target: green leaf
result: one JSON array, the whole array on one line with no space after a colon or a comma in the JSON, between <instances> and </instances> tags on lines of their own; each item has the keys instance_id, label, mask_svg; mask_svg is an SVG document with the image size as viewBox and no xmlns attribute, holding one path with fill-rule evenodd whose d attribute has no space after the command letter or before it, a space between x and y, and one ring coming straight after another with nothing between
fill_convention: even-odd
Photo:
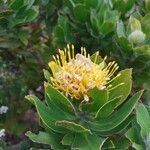
<instances>
[{"instance_id":1,"label":"green leaf","mask_svg":"<svg viewBox=\"0 0 150 150\"><path fill-rule=\"evenodd\" d=\"M118 105L116 105L120 103L119 102L121 99L121 97L116 97L118 98L114 98L114 99L109 101L102 106L98 111L96 114L95 119L98 120L102 118L107 118L114 110Z\"/></svg>"},{"instance_id":2,"label":"green leaf","mask_svg":"<svg viewBox=\"0 0 150 150\"><path fill-rule=\"evenodd\" d=\"M69 0L71 3L75 2L73 3L77 5L78 4L82 4L86 1L84 0L72 0L74 1L70 0Z\"/></svg>"},{"instance_id":3,"label":"green leaf","mask_svg":"<svg viewBox=\"0 0 150 150\"><path fill-rule=\"evenodd\" d=\"M108 117L104 119L100 119L99 121L92 122L88 122L89 127L93 130L99 132L103 132L110 131L118 126L130 115L134 108L136 103L139 99L141 96L143 92L144 91L139 91L141 92L138 92L134 95L121 106L123 107L120 107L118 111L114 112L113 114Z\"/></svg>"},{"instance_id":4,"label":"green leaf","mask_svg":"<svg viewBox=\"0 0 150 150\"><path fill-rule=\"evenodd\" d=\"M118 135L114 138L113 139L113 143L115 148L113 149L118 150L129 150L130 148L131 143L127 138L123 136Z\"/></svg>"},{"instance_id":5,"label":"green leaf","mask_svg":"<svg viewBox=\"0 0 150 150\"><path fill-rule=\"evenodd\" d=\"M48 70L43 69L45 79L50 83L51 83L50 76L51 78L51 75Z\"/></svg>"},{"instance_id":6,"label":"green leaf","mask_svg":"<svg viewBox=\"0 0 150 150\"><path fill-rule=\"evenodd\" d=\"M60 133L65 133L65 130L63 129L58 128L60 127L55 126L55 122L57 119L61 119L63 116L60 115L62 114L57 114L57 112L53 111L52 111L45 105L35 96L31 95L29 95L25 97L27 99L31 101L35 106L37 110L39 116L43 122L50 130Z\"/></svg>"},{"instance_id":7,"label":"green leaf","mask_svg":"<svg viewBox=\"0 0 150 150\"><path fill-rule=\"evenodd\" d=\"M136 149L137 150L145 150L145 146L143 145L138 144L136 143L132 143L132 147Z\"/></svg>"},{"instance_id":8,"label":"green leaf","mask_svg":"<svg viewBox=\"0 0 150 150\"><path fill-rule=\"evenodd\" d=\"M77 4L74 8L73 10L75 18L79 21L82 22L88 21L87 20L89 16L89 13L85 5L81 4Z\"/></svg>"},{"instance_id":9,"label":"green leaf","mask_svg":"<svg viewBox=\"0 0 150 150\"><path fill-rule=\"evenodd\" d=\"M27 9L30 9L33 5L35 1L36 0L24 0L24 5L27 6Z\"/></svg>"},{"instance_id":10,"label":"green leaf","mask_svg":"<svg viewBox=\"0 0 150 150\"><path fill-rule=\"evenodd\" d=\"M29 131L24 134L31 139L29 140L31 140L36 143L45 144L46 144L50 145L52 149L61 149L63 148L60 142L61 138L57 135L52 133L41 132L41 131L37 134L33 133Z\"/></svg>"},{"instance_id":11,"label":"green leaf","mask_svg":"<svg viewBox=\"0 0 150 150\"><path fill-rule=\"evenodd\" d=\"M136 0L128 0L127 2L126 11L129 11L134 7Z\"/></svg>"},{"instance_id":12,"label":"green leaf","mask_svg":"<svg viewBox=\"0 0 150 150\"><path fill-rule=\"evenodd\" d=\"M120 132L126 129L129 125L133 119L133 115L129 115L131 116L127 117L127 119L126 119L120 124L116 127L111 130L107 131L101 132L100 133L101 136L106 136L104 137L109 136L111 136Z\"/></svg>"},{"instance_id":13,"label":"green leaf","mask_svg":"<svg viewBox=\"0 0 150 150\"><path fill-rule=\"evenodd\" d=\"M108 138L104 143L102 147L102 150L108 150L116 148L115 147L115 146L112 140Z\"/></svg>"},{"instance_id":14,"label":"green leaf","mask_svg":"<svg viewBox=\"0 0 150 150\"><path fill-rule=\"evenodd\" d=\"M99 2L98 0L91 0L93 1L89 0L85 0L85 4L88 9L95 8L98 6Z\"/></svg>"},{"instance_id":15,"label":"green leaf","mask_svg":"<svg viewBox=\"0 0 150 150\"><path fill-rule=\"evenodd\" d=\"M64 16L60 15L59 14L58 22L59 28L60 26L62 30L63 28L64 38L65 42L69 41L69 43L72 38L72 36L69 24L68 25L68 21ZM60 38L60 37L59 36L59 38Z\"/></svg>"},{"instance_id":16,"label":"green leaf","mask_svg":"<svg viewBox=\"0 0 150 150\"><path fill-rule=\"evenodd\" d=\"M9 7L10 9L15 10L19 10L19 7L20 9L23 5L24 4L24 0L14 0L10 3Z\"/></svg>"},{"instance_id":17,"label":"green leaf","mask_svg":"<svg viewBox=\"0 0 150 150\"><path fill-rule=\"evenodd\" d=\"M103 62L103 60L101 56L99 55L99 51L98 51L93 54L92 55L90 58L92 62L97 63L95 64L99 64Z\"/></svg>"},{"instance_id":18,"label":"green leaf","mask_svg":"<svg viewBox=\"0 0 150 150\"><path fill-rule=\"evenodd\" d=\"M27 131L25 135L30 138L33 142L44 144L48 144L49 145L54 142L55 142L56 139L52 139L54 138L50 136L51 135L45 132L41 132L41 131L37 134L33 133L30 131L28 131L28 133Z\"/></svg>"},{"instance_id":19,"label":"green leaf","mask_svg":"<svg viewBox=\"0 0 150 150\"><path fill-rule=\"evenodd\" d=\"M47 95L48 93L50 100L49 98L47 102L49 106L50 107L51 107L51 103L53 103L61 109L63 109L63 111L71 113L69 112L75 112L75 108L74 107L67 97L64 96L64 95L54 88L53 88L51 84L45 83L45 91Z\"/></svg>"},{"instance_id":20,"label":"green leaf","mask_svg":"<svg viewBox=\"0 0 150 150\"><path fill-rule=\"evenodd\" d=\"M143 104L139 104L136 108L136 117L137 121L141 128L141 134L143 138L148 137L146 136L150 135L150 115L148 111L144 105Z\"/></svg>"},{"instance_id":21,"label":"green leaf","mask_svg":"<svg viewBox=\"0 0 150 150\"><path fill-rule=\"evenodd\" d=\"M113 32L115 28L116 24L117 26L117 22L119 18L119 16L118 11L111 11L107 10L105 14L103 22L100 26L100 32L104 34L104 35L108 35L106 34Z\"/></svg>"},{"instance_id":22,"label":"green leaf","mask_svg":"<svg viewBox=\"0 0 150 150\"><path fill-rule=\"evenodd\" d=\"M124 51L125 52L129 55L132 54L133 49L132 45L126 37L120 37L118 40L118 42L121 47Z\"/></svg>"},{"instance_id":23,"label":"green leaf","mask_svg":"<svg viewBox=\"0 0 150 150\"><path fill-rule=\"evenodd\" d=\"M91 131L88 129L87 129L81 125L74 122L69 121L65 120L61 120L63 121L56 121L56 125L62 127L63 127L73 132L80 133L86 132L91 134Z\"/></svg>"},{"instance_id":24,"label":"green leaf","mask_svg":"<svg viewBox=\"0 0 150 150\"><path fill-rule=\"evenodd\" d=\"M87 94L91 99L92 97L91 103L88 103L82 106L82 109L85 111L89 111L94 113L95 112L99 110L108 100L108 91L106 90L99 90L96 88L89 90Z\"/></svg>"},{"instance_id":25,"label":"green leaf","mask_svg":"<svg viewBox=\"0 0 150 150\"><path fill-rule=\"evenodd\" d=\"M19 34L19 38L23 44L27 46L28 42L28 40L29 36L30 36L28 31L20 31Z\"/></svg>"},{"instance_id":26,"label":"green leaf","mask_svg":"<svg viewBox=\"0 0 150 150\"><path fill-rule=\"evenodd\" d=\"M118 21L117 26L117 34L119 38L121 37L125 37L125 29L124 25L122 21Z\"/></svg>"},{"instance_id":27,"label":"green leaf","mask_svg":"<svg viewBox=\"0 0 150 150\"><path fill-rule=\"evenodd\" d=\"M73 133L70 133L66 134L63 138L61 142L63 145L71 145L73 142L74 138L74 134Z\"/></svg>"},{"instance_id":28,"label":"green leaf","mask_svg":"<svg viewBox=\"0 0 150 150\"><path fill-rule=\"evenodd\" d=\"M76 118L72 112L68 112L64 109L62 108L64 107L60 107L56 104L54 102L48 94L46 92L45 97L46 101L48 104L49 109L53 112L55 112L55 115L57 115L57 120L59 118L64 119L75 120Z\"/></svg>"},{"instance_id":29,"label":"green leaf","mask_svg":"<svg viewBox=\"0 0 150 150\"><path fill-rule=\"evenodd\" d=\"M63 38L65 38L65 34L63 28L59 25L57 26L55 26L54 31L55 36L61 38L62 41L66 40Z\"/></svg>"},{"instance_id":30,"label":"green leaf","mask_svg":"<svg viewBox=\"0 0 150 150\"><path fill-rule=\"evenodd\" d=\"M31 22L32 21L38 16L39 12L39 7L37 6L33 6L33 7L25 12L25 22Z\"/></svg>"},{"instance_id":31,"label":"green leaf","mask_svg":"<svg viewBox=\"0 0 150 150\"><path fill-rule=\"evenodd\" d=\"M75 137L74 143L72 145L72 150L76 149L83 150L99 150L101 149L104 142L105 142L106 138L101 138L94 134L90 135L91 134L76 134Z\"/></svg>"},{"instance_id":32,"label":"green leaf","mask_svg":"<svg viewBox=\"0 0 150 150\"><path fill-rule=\"evenodd\" d=\"M4 10L0 11L0 19L3 19L4 23L8 21L6 17L12 15L14 12L11 10ZM5 18L4 19L4 17L5 17ZM6 20L5 21L5 19L6 19ZM0 21L0 23L1 23L1 22Z\"/></svg>"},{"instance_id":33,"label":"green leaf","mask_svg":"<svg viewBox=\"0 0 150 150\"><path fill-rule=\"evenodd\" d=\"M22 7L17 11L17 12L15 16L15 17L12 18L11 22L9 22L9 26L12 27L13 27L19 24L26 23L33 21L38 16L39 12L39 7L37 6L33 6L32 8L28 9L27 10L26 6Z\"/></svg>"},{"instance_id":34,"label":"green leaf","mask_svg":"<svg viewBox=\"0 0 150 150\"><path fill-rule=\"evenodd\" d=\"M145 150L145 147L144 142L140 134L140 128L137 127L137 124L133 124L132 126L134 126L128 130L125 135L131 142L132 143L132 147L133 147L138 150Z\"/></svg>"},{"instance_id":35,"label":"green leaf","mask_svg":"<svg viewBox=\"0 0 150 150\"><path fill-rule=\"evenodd\" d=\"M69 108L73 107L72 106L72 104L70 107L70 101L63 96L65 95L63 95L58 91L51 86L51 84L47 83L45 83L45 99L48 105L49 109L53 112L55 112L55 115L58 116L57 119L59 118L64 119L74 120L77 118L74 115L73 110ZM67 105L68 102L68 107ZM55 95L56 93L56 97Z\"/></svg>"},{"instance_id":36,"label":"green leaf","mask_svg":"<svg viewBox=\"0 0 150 150\"><path fill-rule=\"evenodd\" d=\"M148 36L150 36L150 28L149 24L150 20L150 13L147 14L143 17L141 21L142 27L142 31Z\"/></svg>"},{"instance_id":37,"label":"green leaf","mask_svg":"<svg viewBox=\"0 0 150 150\"><path fill-rule=\"evenodd\" d=\"M120 105L125 99L126 101L126 99L130 93L132 86L132 69L124 69L126 70L121 70L123 71L119 72L120 75L113 80L111 84L112 86L112 88L109 92L109 99L113 99L117 97L122 96L120 101ZM122 84L119 86L117 85Z\"/></svg>"},{"instance_id":38,"label":"green leaf","mask_svg":"<svg viewBox=\"0 0 150 150\"><path fill-rule=\"evenodd\" d=\"M145 0L145 7L147 12L150 12L150 0Z\"/></svg>"},{"instance_id":39,"label":"green leaf","mask_svg":"<svg viewBox=\"0 0 150 150\"><path fill-rule=\"evenodd\" d=\"M127 0L126 2L121 0L112 0L113 6L114 9L119 11L120 12L124 13L126 8L126 4Z\"/></svg>"},{"instance_id":40,"label":"green leaf","mask_svg":"<svg viewBox=\"0 0 150 150\"><path fill-rule=\"evenodd\" d=\"M114 30L114 24L111 22L105 21L100 27L100 31L104 34L106 35Z\"/></svg>"},{"instance_id":41,"label":"green leaf","mask_svg":"<svg viewBox=\"0 0 150 150\"><path fill-rule=\"evenodd\" d=\"M100 6L100 8L98 12L97 11L97 16L95 17L97 17L99 22L99 26L101 26L103 24L105 19L104 20L105 16L105 15L108 9L108 5L104 2L102 1L100 2L99 0Z\"/></svg>"},{"instance_id":42,"label":"green leaf","mask_svg":"<svg viewBox=\"0 0 150 150\"><path fill-rule=\"evenodd\" d=\"M99 22L96 12L95 8L94 10L92 9L90 13L90 22L92 26L92 31L93 29L94 34L98 36L99 34Z\"/></svg>"}]
</instances>

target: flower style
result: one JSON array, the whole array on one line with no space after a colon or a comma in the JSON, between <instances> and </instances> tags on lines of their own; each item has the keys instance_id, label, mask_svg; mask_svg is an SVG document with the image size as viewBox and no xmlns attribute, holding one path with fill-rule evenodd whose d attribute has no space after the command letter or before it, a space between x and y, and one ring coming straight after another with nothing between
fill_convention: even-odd
<instances>
[{"instance_id":1,"label":"flower style","mask_svg":"<svg viewBox=\"0 0 150 150\"><path fill-rule=\"evenodd\" d=\"M96 56L94 62L92 62L92 61L89 54L87 54L87 52L85 48L81 47L81 53L74 54L74 46L72 45L68 45L66 46L68 47L63 50L59 50L59 55L53 56L54 60L49 62L49 66L52 72L53 76L51 79L52 85L57 89L64 93L65 95L75 99L80 100L83 98L87 101L89 100L87 92L91 89L96 88L100 90L105 89L110 81L113 75L118 68L117 64L113 61L113 62L108 63L108 65L105 64L106 56L104 59L101 63L97 64L96 64L99 53L97 51Z\"/></svg>"}]
</instances>

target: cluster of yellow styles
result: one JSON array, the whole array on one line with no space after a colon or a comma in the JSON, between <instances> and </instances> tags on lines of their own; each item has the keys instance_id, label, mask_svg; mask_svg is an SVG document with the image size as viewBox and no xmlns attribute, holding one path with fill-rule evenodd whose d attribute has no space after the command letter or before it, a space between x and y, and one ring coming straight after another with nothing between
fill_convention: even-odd
<instances>
[{"instance_id":1,"label":"cluster of yellow styles","mask_svg":"<svg viewBox=\"0 0 150 150\"><path fill-rule=\"evenodd\" d=\"M87 94L88 90L95 88L97 88L101 90L106 88L110 80L110 79L118 68L117 64L114 61L109 63L106 65L104 61L107 59L105 58L100 64L96 64L99 53L97 51L96 56L94 62L92 62L92 61L89 54L87 54L86 49L82 47L81 46L81 51L80 55L78 52L75 56L74 50L74 46L72 45L68 45L66 46L68 47L63 50L59 50L59 54L53 57L54 60L49 62L49 66L52 72L53 76L51 79L52 85L57 89L62 92L68 97L74 98L80 100L84 100L88 101L89 99Z\"/></svg>"}]
</instances>

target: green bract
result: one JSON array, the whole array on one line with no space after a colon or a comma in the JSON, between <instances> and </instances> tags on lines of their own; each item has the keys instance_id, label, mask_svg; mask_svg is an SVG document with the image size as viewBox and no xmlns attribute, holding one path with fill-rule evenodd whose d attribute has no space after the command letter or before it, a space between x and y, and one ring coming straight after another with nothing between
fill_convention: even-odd
<instances>
[{"instance_id":1,"label":"green bract","mask_svg":"<svg viewBox=\"0 0 150 150\"><path fill-rule=\"evenodd\" d=\"M132 96L129 95L131 91L132 81L132 69L127 69L120 71L119 76L115 77L111 84L112 85L111 89L106 88L103 90L99 90L95 88L89 91L90 100L88 102L71 99L65 96L51 85L50 82L45 83L45 98L44 102L40 101L37 97L32 95L26 96L26 98L34 104L36 108L41 121L44 128L46 132L39 132L39 134L28 132L25 134L33 141L39 143L47 144L51 145L51 149L69 149L90 150L94 150L105 149L112 146L115 148L119 147L118 143L116 143L116 138L121 132L121 134L128 129L130 123L133 119L133 111L137 102L140 98L143 92L142 90L138 92ZM46 79L50 79L50 74L46 71L44 72ZM125 143L125 147L128 148L129 146L129 141L126 137ZM93 55L93 57L97 55Z\"/></svg>"}]
</instances>

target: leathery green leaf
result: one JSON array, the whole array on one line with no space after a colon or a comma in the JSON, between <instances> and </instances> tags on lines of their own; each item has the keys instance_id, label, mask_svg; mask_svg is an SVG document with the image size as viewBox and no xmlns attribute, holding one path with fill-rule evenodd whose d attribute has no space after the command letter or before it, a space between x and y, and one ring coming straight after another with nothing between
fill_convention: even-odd
<instances>
[{"instance_id":1,"label":"leathery green leaf","mask_svg":"<svg viewBox=\"0 0 150 150\"><path fill-rule=\"evenodd\" d=\"M73 10L74 14L74 15L77 21L78 20L80 22L84 22L84 24L86 20L87 21L89 13L88 10L85 5L81 4L77 4L74 8Z\"/></svg>"},{"instance_id":2,"label":"leathery green leaf","mask_svg":"<svg viewBox=\"0 0 150 150\"><path fill-rule=\"evenodd\" d=\"M71 145L73 142L74 138L74 134L73 133L70 133L66 134L63 138L61 142L63 145Z\"/></svg>"},{"instance_id":3,"label":"leathery green leaf","mask_svg":"<svg viewBox=\"0 0 150 150\"><path fill-rule=\"evenodd\" d=\"M133 128L131 128L126 132L125 136L131 141L132 145L132 147L133 147L138 150L145 150L145 147L144 142L140 134L140 132L139 127L138 129L135 123L132 127Z\"/></svg>"},{"instance_id":4,"label":"leathery green leaf","mask_svg":"<svg viewBox=\"0 0 150 150\"><path fill-rule=\"evenodd\" d=\"M49 136L51 135L45 132L40 131L38 134L33 133L30 131L28 131L28 133L27 131L25 135L31 139L29 140L32 140L34 142L44 144L48 144L49 145L55 141L57 139L53 139L53 137Z\"/></svg>"},{"instance_id":5,"label":"leathery green leaf","mask_svg":"<svg viewBox=\"0 0 150 150\"><path fill-rule=\"evenodd\" d=\"M99 4L99 1L97 0L91 0L93 1L89 0L86 0L85 3L86 6L89 10L91 7L94 8Z\"/></svg>"},{"instance_id":6,"label":"leathery green leaf","mask_svg":"<svg viewBox=\"0 0 150 150\"><path fill-rule=\"evenodd\" d=\"M104 132L100 132L99 135L102 136L110 136L114 134L118 133L127 128L131 122L133 118L133 115L130 115L130 116L115 128L111 130Z\"/></svg>"},{"instance_id":7,"label":"leathery green leaf","mask_svg":"<svg viewBox=\"0 0 150 150\"><path fill-rule=\"evenodd\" d=\"M24 0L14 0L13 2L12 0L9 6L10 9L15 10L19 10L19 8L21 8L23 6L24 2Z\"/></svg>"},{"instance_id":8,"label":"leathery green leaf","mask_svg":"<svg viewBox=\"0 0 150 150\"><path fill-rule=\"evenodd\" d=\"M112 140L108 138L107 138L102 147L102 150L105 149L103 150L108 150L116 148L115 147L115 146Z\"/></svg>"},{"instance_id":9,"label":"leathery green leaf","mask_svg":"<svg viewBox=\"0 0 150 150\"><path fill-rule=\"evenodd\" d=\"M141 134L143 137L144 138L148 136L149 134L150 136L150 115L148 111L144 105L142 104L141 104L137 106L136 111L136 115L137 121L141 128Z\"/></svg>"},{"instance_id":10,"label":"leathery green leaf","mask_svg":"<svg viewBox=\"0 0 150 150\"><path fill-rule=\"evenodd\" d=\"M150 36L150 28L149 24L150 20L150 12L148 13L143 17L141 21L142 27L142 29L146 35Z\"/></svg>"},{"instance_id":11,"label":"leathery green leaf","mask_svg":"<svg viewBox=\"0 0 150 150\"><path fill-rule=\"evenodd\" d=\"M91 135L87 133L86 135L86 133L82 134L76 133L74 142L73 142L72 146L72 150L76 149L83 150L100 150L102 146L106 139L107 138L101 138L94 134Z\"/></svg>"},{"instance_id":12,"label":"leathery green leaf","mask_svg":"<svg viewBox=\"0 0 150 150\"><path fill-rule=\"evenodd\" d=\"M114 98L114 99L109 101L102 106L97 112L95 118L97 120L99 120L101 118L105 118L109 116L114 110L119 102L121 98L122 97L116 97L118 98Z\"/></svg>"},{"instance_id":13,"label":"leathery green leaf","mask_svg":"<svg viewBox=\"0 0 150 150\"><path fill-rule=\"evenodd\" d=\"M49 82L51 82L50 78L51 76L48 70L43 69L45 79Z\"/></svg>"},{"instance_id":14,"label":"leathery green leaf","mask_svg":"<svg viewBox=\"0 0 150 150\"><path fill-rule=\"evenodd\" d=\"M99 55L99 51L96 52L90 57L91 61L97 64L99 64L103 62L103 60L101 56Z\"/></svg>"},{"instance_id":15,"label":"leathery green leaf","mask_svg":"<svg viewBox=\"0 0 150 150\"><path fill-rule=\"evenodd\" d=\"M51 95L56 94L51 92L54 92L50 90L52 89L47 88L47 85L45 91L45 99L48 105L49 109L52 109L50 110L58 115L56 116L60 116L58 120L63 119L69 120L73 120L77 118L76 117L74 113L73 114L72 110L68 110L67 108L62 105L58 104L55 98L58 98L56 96L54 99L54 96L52 99Z\"/></svg>"},{"instance_id":16,"label":"leathery green leaf","mask_svg":"<svg viewBox=\"0 0 150 150\"><path fill-rule=\"evenodd\" d=\"M75 108L74 107L67 97L64 96L64 95L54 88L53 88L51 84L45 83L45 89L47 94L49 95L51 102L47 101L47 102L50 107L52 101L54 103L60 108L64 108L62 109L67 112L71 112L75 111ZM50 106L49 104L50 102Z\"/></svg>"},{"instance_id":17,"label":"leathery green leaf","mask_svg":"<svg viewBox=\"0 0 150 150\"><path fill-rule=\"evenodd\" d=\"M147 12L150 12L150 0L145 0L145 7Z\"/></svg>"},{"instance_id":18,"label":"leathery green leaf","mask_svg":"<svg viewBox=\"0 0 150 150\"><path fill-rule=\"evenodd\" d=\"M121 37L125 37L125 29L124 25L122 21L118 21L117 26L117 34L119 38Z\"/></svg>"},{"instance_id":19,"label":"leathery green leaf","mask_svg":"<svg viewBox=\"0 0 150 150\"><path fill-rule=\"evenodd\" d=\"M108 100L108 91L106 90L99 90L95 88L88 91L88 96L92 98L92 102L90 103L88 103L82 106L82 109L86 111L95 112L99 110L99 108L101 108Z\"/></svg>"},{"instance_id":20,"label":"leathery green leaf","mask_svg":"<svg viewBox=\"0 0 150 150\"><path fill-rule=\"evenodd\" d=\"M74 122L69 121L65 120L61 120L63 121L56 121L56 125L62 127L63 127L71 131L79 133L85 132L90 133L92 132L88 129L87 129L81 125Z\"/></svg>"},{"instance_id":21,"label":"leathery green leaf","mask_svg":"<svg viewBox=\"0 0 150 150\"><path fill-rule=\"evenodd\" d=\"M118 126L130 115L134 108L136 103L139 99L141 96L143 92L144 91L139 91L141 92L138 92L134 95L121 106L119 110L113 113L108 117L104 119L101 119L97 121L93 122L88 122L89 127L93 130L99 132L109 131L117 127Z\"/></svg>"},{"instance_id":22,"label":"leathery green leaf","mask_svg":"<svg viewBox=\"0 0 150 150\"><path fill-rule=\"evenodd\" d=\"M45 144L46 144L50 145L52 149L63 149L63 145L60 143L61 139L61 137L56 134L52 133L48 133L40 131L38 134L33 133L29 131L25 134L28 138L29 136L29 139L36 143Z\"/></svg>"},{"instance_id":23,"label":"leathery green leaf","mask_svg":"<svg viewBox=\"0 0 150 150\"><path fill-rule=\"evenodd\" d=\"M132 85L132 69L127 69L123 70L119 72L119 76L118 76L113 80L111 84L112 86L112 87L109 91L109 99L113 99L117 97L122 96L120 102L121 103L127 98L131 91Z\"/></svg>"},{"instance_id":24,"label":"leathery green leaf","mask_svg":"<svg viewBox=\"0 0 150 150\"><path fill-rule=\"evenodd\" d=\"M60 120L61 115L59 116L53 111L52 111L44 104L35 96L31 95L29 95L25 97L27 99L32 102L35 106L37 110L39 116L42 121L50 130L60 133L65 133L65 130L60 128L56 126L55 125L56 118L57 119L59 118Z\"/></svg>"},{"instance_id":25,"label":"leathery green leaf","mask_svg":"<svg viewBox=\"0 0 150 150\"><path fill-rule=\"evenodd\" d=\"M107 21L106 21L101 25L100 29L100 33L101 32L105 35L106 35L114 30L114 23Z\"/></svg>"},{"instance_id":26,"label":"leathery green leaf","mask_svg":"<svg viewBox=\"0 0 150 150\"><path fill-rule=\"evenodd\" d=\"M54 112L55 115L58 116L57 119L64 119L75 120L76 118L76 117L72 112L72 114L67 112L62 108L58 107L51 99L51 97L47 94L45 94L45 98L48 103L49 109L53 112Z\"/></svg>"},{"instance_id":27,"label":"leathery green leaf","mask_svg":"<svg viewBox=\"0 0 150 150\"><path fill-rule=\"evenodd\" d=\"M113 150L128 150L131 148L129 148L131 144L129 140L125 137L124 136L116 135L116 138L114 139L112 139L114 146ZM105 150L106 150L106 149L105 148ZM109 148L109 150L110 150L110 149Z\"/></svg>"}]
</instances>

